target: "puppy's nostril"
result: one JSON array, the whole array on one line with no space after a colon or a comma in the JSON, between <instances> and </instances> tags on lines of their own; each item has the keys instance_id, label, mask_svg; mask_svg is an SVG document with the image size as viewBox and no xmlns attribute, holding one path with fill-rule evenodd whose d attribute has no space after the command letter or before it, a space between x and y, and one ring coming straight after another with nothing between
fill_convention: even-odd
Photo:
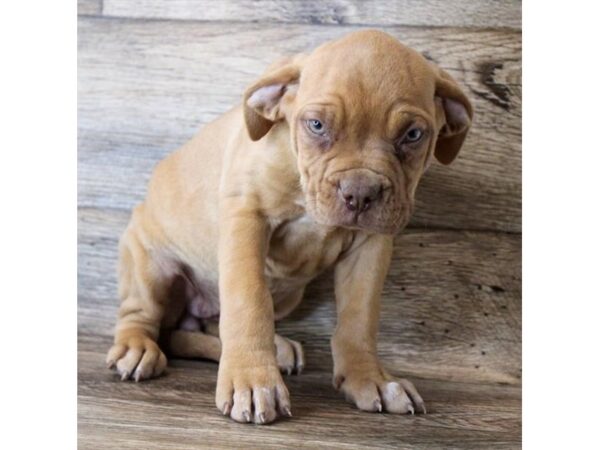
<instances>
[{"instance_id":1,"label":"puppy's nostril","mask_svg":"<svg viewBox=\"0 0 600 450\"><path fill-rule=\"evenodd\" d=\"M371 202L371 198L369 197L365 197L363 200L363 204L361 210L362 211L366 211L370 206Z\"/></svg>"},{"instance_id":2,"label":"puppy's nostril","mask_svg":"<svg viewBox=\"0 0 600 450\"><path fill-rule=\"evenodd\" d=\"M346 206L350 211L355 211L357 208L357 203L356 198L352 195L345 195L344 198Z\"/></svg>"}]
</instances>

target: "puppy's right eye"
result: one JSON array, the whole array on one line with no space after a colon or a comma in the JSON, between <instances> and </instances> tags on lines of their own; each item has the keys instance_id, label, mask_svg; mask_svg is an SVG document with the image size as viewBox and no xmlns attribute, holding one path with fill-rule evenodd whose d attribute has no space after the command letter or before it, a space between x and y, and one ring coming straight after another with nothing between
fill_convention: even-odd
<instances>
[{"instance_id":1,"label":"puppy's right eye","mask_svg":"<svg viewBox=\"0 0 600 450\"><path fill-rule=\"evenodd\" d=\"M324 124L320 121L316 119L310 119L306 121L307 128L314 134L318 135L319 136L323 136L326 132L326 130Z\"/></svg>"}]
</instances>

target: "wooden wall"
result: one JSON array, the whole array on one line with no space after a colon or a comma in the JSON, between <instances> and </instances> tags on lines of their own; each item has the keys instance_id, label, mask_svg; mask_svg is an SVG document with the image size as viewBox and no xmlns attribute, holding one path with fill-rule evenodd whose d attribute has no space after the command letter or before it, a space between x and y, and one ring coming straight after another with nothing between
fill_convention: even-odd
<instances>
[{"instance_id":1,"label":"wooden wall","mask_svg":"<svg viewBox=\"0 0 600 450\"><path fill-rule=\"evenodd\" d=\"M78 265L81 428L86 446L99 448L92 426L105 405L93 399L98 375L112 390L114 382L101 366L103 355L109 344L118 304L115 273L117 241L126 224L131 208L143 198L149 175L156 162L190 138L197 129L239 101L242 91L272 60L282 55L309 50L322 42L362 28L382 28L440 65L460 82L475 106L474 127L456 164L446 167L434 165L419 187L417 211L407 231L398 238L391 272L384 292L380 352L391 372L427 380L424 384L445 380L477 384L494 393L495 384L507 385L511 414L503 416L511 428L495 430L514 444L519 437L520 409L517 403L521 376L521 30L520 1L316 0L222 0L78 0L78 159L79 256ZM334 325L333 293L330 276L325 275L311 287L300 310L278 326L282 333L305 342L309 370L331 370L328 340ZM493 421L471 426L469 408L462 417L469 427L493 432ZM480 444L492 445L486 434L474 432ZM414 439L433 449L435 441Z\"/></svg>"}]
</instances>

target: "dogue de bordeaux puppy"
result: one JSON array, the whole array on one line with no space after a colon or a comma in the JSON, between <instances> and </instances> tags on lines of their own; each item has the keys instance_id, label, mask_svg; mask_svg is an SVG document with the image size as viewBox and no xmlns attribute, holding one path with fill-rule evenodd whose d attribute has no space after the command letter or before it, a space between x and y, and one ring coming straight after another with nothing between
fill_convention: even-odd
<instances>
[{"instance_id":1,"label":"dogue de bordeaux puppy","mask_svg":"<svg viewBox=\"0 0 600 450\"><path fill-rule=\"evenodd\" d=\"M193 139L159 163L152 176L145 201L136 207L120 242L119 292L121 300L114 343L106 360L124 379L143 380L160 375L168 364L162 349L172 356L206 358L219 361L216 407L237 422L271 423L279 416L291 416L291 402L281 372L300 372L305 361L301 344L275 334L274 322L288 315L301 301L306 285L328 267L334 270L337 323L331 342L334 365L333 385L361 410L400 413L426 412L424 402L411 382L391 376L378 361L376 345L381 291L391 259L394 235L404 228L413 212L416 187L433 158L448 165L460 150L472 120L472 106L452 77L384 32L365 29L324 44L309 54L300 54L274 63L244 94L242 103L204 127Z\"/></svg>"}]
</instances>

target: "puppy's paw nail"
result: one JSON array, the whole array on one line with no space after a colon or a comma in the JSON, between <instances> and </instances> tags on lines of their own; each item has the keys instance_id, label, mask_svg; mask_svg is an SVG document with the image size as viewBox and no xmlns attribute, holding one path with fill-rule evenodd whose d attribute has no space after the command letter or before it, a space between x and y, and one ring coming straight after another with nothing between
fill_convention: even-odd
<instances>
[{"instance_id":1,"label":"puppy's paw nail","mask_svg":"<svg viewBox=\"0 0 600 450\"><path fill-rule=\"evenodd\" d=\"M298 365L297 368L297 375L300 375L302 372L304 368L304 366L302 365Z\"/></svg>"},{"instance_id":2,"label":"puppy's paw nail","mask_svg":"<svg viewBox=\"0 0 600 450\"><path fill-rule=\"evenodd\" d=\"M223 406L222 411L223 415L227 416L230 414L231 408L231 404L228 402L226 402Z\"/></svg>"},{"instance_id":3,"label":"puppy's paw nail","mask_svg":"<svg viewBox=\"0 0 600 450\"><path fill-rule=\"evenodd\" d=\"M415 408L411 405L408 406L408 411L413 415L415 414L414 409Z\"/></svg>"},{"instance_id":4,"label":"puppy's paw nail","mask_svg":"<svg viewBox=\"0 0 600 450\"><path fill-rule=\"evenodd\" d=\"M292 417L292 413L289 407L284 407L283 410L284 415L289 416L287 417Z\"/></svg>"},{"instance_id":5,"label":"puppy's paw nail","mask_svg":"<svg viewBox=\"0 0 600 450\"><path fill-rule=\"evenodd\" d=\"M137 384L141 379L142 377L142 375L140 370L136 370L134 373L134 379Z\"/></svg>"},{"instance_id":6,"label":"puppy's paw nail","mask_svg":"<svg viewBox=\"0 0 600 450\"><path fill-rule=\"evenodd\" d=\"M266 421L266 416L264 412L263 412L258 415L258 420L256 421L260 424L264 424Z\"/></svg>"},{"instance_id":7,"label":"puppy's paw nail","mask_svg":"<svg viewBox=\"0 0 600 450\"><path fill-rule=\"evenodd\" d=\"M289 376L291 375L293 370L292 367L288 367L286 371L287 375Z\"/></svg>"},{"instance_id":8,"label":"puppy's paw nail","mask_svg":"<svg viewBox=\"0 0 600 450\"><path fill-rule=\"evenodd\" d=\"M121 381L124 381L128 379L130 374L128 373L130 372L124 371L121 375Z\"/></svg>"},{"instance_id":9,"label":"puppy's paw nail","mask_svg":"<svg viewBox=\"0 0 600 450\"><path fill-rule=\"evenodd\" d=\"M374 407L376 411L381 412L382 412L382 404L380 399L379 398L374 401Z\"/></svg>"},{"instance_id":10,"label":"puppy's paw nail","mask_svg":"<svg viewBox=\"0 0 600 450\"><path fill-rule=\"evenodd\" d=\"M244 411L242 414L245 420L245 421L249 423L251 420L250 412L248 411Z\"/></svg>"}]
</instances>

